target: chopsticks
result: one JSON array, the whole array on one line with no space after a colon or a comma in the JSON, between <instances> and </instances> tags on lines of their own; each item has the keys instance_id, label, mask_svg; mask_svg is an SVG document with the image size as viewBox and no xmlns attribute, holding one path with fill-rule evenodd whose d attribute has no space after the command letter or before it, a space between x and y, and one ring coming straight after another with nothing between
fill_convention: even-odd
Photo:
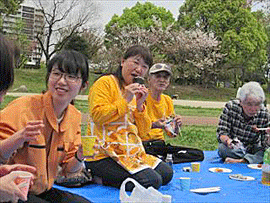
<instances>
[{"instance_id":1,"label":"chopsticks","mask_svg":"<svg viewBox=\"0 0 270 203\"><path fill-rule=\"evenodd\" d=\"M257 128L257 130L261 131L269 129L267 128Z\"/></svg>"},{"instance_id":2,"label":"chopsticks","mask_svg":"<svg viewBox=\"0 0 270 203\"><path fill-rule=\"evenodd\" d=\"M216 191L221 189L221 187L217 186L218 187L214 187L202 188L190 189L190 192L197 192L204 193L205 192L206 193Z\"/></svg>"}]
</instances>

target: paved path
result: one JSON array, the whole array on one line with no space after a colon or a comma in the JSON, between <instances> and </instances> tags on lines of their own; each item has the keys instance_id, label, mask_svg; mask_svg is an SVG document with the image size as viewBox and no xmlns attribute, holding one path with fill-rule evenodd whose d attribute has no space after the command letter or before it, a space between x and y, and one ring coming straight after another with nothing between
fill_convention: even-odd
<instances>
[{"instance_id":1,"label":"paved path","mask_svg":"<svg viewBox=\"0 0 270 203\"><path fill-rule=\"evenodd\" d=\"M225 102L220 102L204 101L200 101L182 100L173 100L175 105L188 106L194 107L211 108L223 108L225 104ZM14 93L10 92L6 94L8 95L13 96L19 97L17 96L34 95L38 94L36 93ZM88 98L88 96L86 95L78 95L76 98L76 99L81 100L87 100Z\"/></svg>"},{"instance_id":2,"label":"paved path","mask_svg":"<svg viewBox=\"0 0 270 203\"><path fill-rule=\"evenodd\" d=\"M184 126L187 125L206 125L217 126L218 122L218 118L216 117L205 117L189 116L182 116L182 121ZM88 119L88 115L85 113L83 113L82 116L82 123L85 124L86 124Z\"/></svg>"}]
</instances>

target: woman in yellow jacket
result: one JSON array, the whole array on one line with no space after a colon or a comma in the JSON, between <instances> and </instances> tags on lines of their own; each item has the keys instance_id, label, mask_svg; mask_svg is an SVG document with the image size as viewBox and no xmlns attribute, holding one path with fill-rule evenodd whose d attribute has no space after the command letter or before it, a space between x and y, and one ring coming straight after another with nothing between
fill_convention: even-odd
<instances>
[{"instance_id":1,"label":"woman in yellow jacket","mask_svg":"<svg viewBox=\"0 0 270 203\"><path fill-rule=\"evenodd\" d=\"M161 160L151 155L146 154L140 138L140 135L150 130L151 126L151 121L147 113L145 102L148 94L148 90L144 85L137 83L133 83L134 78L138 76L144 77L152 63L152 56L148 49L140 45L136 45L129 48L124 55L122 59L119 67L115 74L107 75L100 78L93 84L89 93L89 108L91 120L90 126L92 127L88 134L95 136L94 155L86 160L86 167L91 169L91 171L95 177L102 181L103 185L108 185L120 188L122 182L128 177L135 179L146 188L152 186L157 189L162 185L167 184L172 178L173 173L172 168ZM131 190L133 186L131 183L126 189Z\"/></svg>"},{"instance_id":2,"label":"woman in yellow jacket","mask_svg":"<svg viewBox=\"0 0 270 203\"><path fill-rule=\"evenodd\" d=\"M27 202L55 202L59 203L64 202L76 202L85 203L89 201L77 195L57 189L52 187L56 178L58 171L58 167L61 167L63 175L75 173L82 169L83 164L79 153L77 154L81 141L81 113L70 103L88 83L88 66L87 59L80 53L76 51L62 51L54 56L47 65L47 75L46 79L48 90L45 94L21 97L13 101L4 109L0 112L0 150L2 159L7 161L8 164L24 164L33 166L37 169L32 187L30 189Z\"/></svg>"}]
</instances>

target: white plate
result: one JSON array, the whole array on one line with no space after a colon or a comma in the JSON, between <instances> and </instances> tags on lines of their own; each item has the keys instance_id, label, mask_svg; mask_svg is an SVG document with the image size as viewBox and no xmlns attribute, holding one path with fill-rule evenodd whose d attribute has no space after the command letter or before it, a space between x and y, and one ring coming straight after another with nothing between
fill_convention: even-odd
<instances>
[{"instance_id":1,"label":"white plate","mask_svg":"<svg viewBox=\"0 0 270 203\"><path fill-rule=\"evenodd\" d=\"M255 180L255 178L250 176L242 176L244 175L238 174L234 174L234 175L230 175L229 178L231 179L243 181L250 181ZM241 175L240 177L235 177L235 175Z\"/></svg>"},{"instance_id":2,"label":"white plate","mask_svg":"<svg viewBox=\"0 0 270 203\"><path fill-rule=\"evenodd\" d=\"M232 170L227 168L213 167L215 168L209 168L210 173L211 172L218 173L228 173L232 172ZM215 171L218 169L223 170L221 171Z\"/></svg>"},{"instance_id":3,"label":"white plate","mask_svg":"<svg viewBox=\"0 0 270 203\"><path fill-rule=\"evenodd\" d=\"M216 192L220 191L220 187L208 187L210 188L205 188L191 189L190 192L199 193L209 193Z\"/></svg>"},{"instance_id":4,"label":"white plate","mask_svg":"<svg viewBox=\"0 0 270 203\"><path fill-rule=\"evenodd\" d=\"M262 164L248 164L247 166L252 169L257 169L261 170L262 169ZM261 167L259 167L260 165Z\"/></svg>"}]
</instances>

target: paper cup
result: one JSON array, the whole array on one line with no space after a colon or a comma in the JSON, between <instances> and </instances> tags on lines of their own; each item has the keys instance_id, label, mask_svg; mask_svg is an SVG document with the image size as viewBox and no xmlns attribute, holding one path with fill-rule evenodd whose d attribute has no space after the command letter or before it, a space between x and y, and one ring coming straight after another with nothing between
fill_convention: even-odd
<instances>
[{"instance_id":1,"label":"paper cup","mask_svg":"<svg viewBox=\"0 0 270 203\"><path fill-rule=\"evenodd\" d=\"M171 195L163 195L162 198L162 203L171 203L172 198Z\"/></svg>"},{"instance_id":2,"label":"paper cup","mask_svg":"<svg viewBox=\"0 0 270 203\"><path fill-rule=\"evenodd\" d=\"M26 199L28 194L30 183L30 181L33 176L33 174L29 172L23 171L13 171L9 174L13 174L11 175L15 177L14 178L13 180L16 185L17 185L24 195L24 196Z\"/></svg>"},{"instance_id":3,"label":"paper cup","mask_svg":"<svg viewBox=\"0 0 270 203\"><path fill-rule=\"evenodd\" d=\"M192 172L200 172L200 163L198 162L195 162L191 163Z\"/></svg>"},{"instance_id":4,"label":"paper cup","mask_svg":"<svg viewBox=\"0 0 270 203\"><path fill-rule=\"evenodd\" d=\"M82 136L81 138L82 142L83 152L83 156L86 158L90 156L93 156L94 152L94 148L93 147L95 144L95 137L89 136Z\"/></svg>"},{"instance_id":5,"label":"paper cup","mask_svg":"<svg viewBox=\"0 0 270 203\"><path fill-rule=\"evenodd\" d=\"M190 178L188 177L181 177L179 178L180 184L180 190L183 191L189 191L190 189Z\"/></svg>"}]
</instances>

